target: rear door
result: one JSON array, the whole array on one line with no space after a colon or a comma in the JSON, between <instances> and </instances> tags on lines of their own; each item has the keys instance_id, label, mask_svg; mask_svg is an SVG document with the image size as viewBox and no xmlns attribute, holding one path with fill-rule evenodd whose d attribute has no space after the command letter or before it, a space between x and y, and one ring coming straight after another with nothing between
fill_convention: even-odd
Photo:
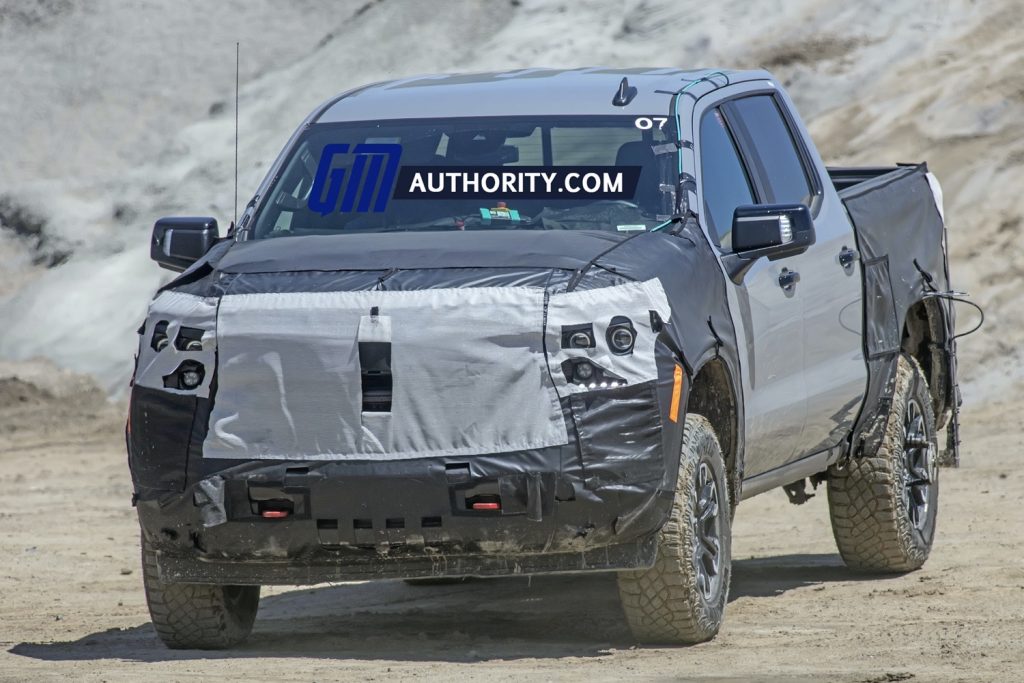
<instances>
[{"instance_id":1,"label":"rear door","mask_svg":"<svg viewBox=\"0 0 1024 683\"><path fill-rule=\"evenodd\" d=\"M806 393L804 381L803 289L786 292L778 283L782 268L791 267L790 259L771 261L762 258L750 268L739 285L726 279L736 326L740 336L745 403L745 474L749 476L761 473L793 458L800 444L806 410ZM732 220L735 207L765 203L764 191L738 150L736 133L722 107L713 106L696 110L696 147L702 222L722 253L730 253Z\"/></svg>"},{"instance_id":2,"label":"rear door","mask_svg":"<svg viewBox=\"0 0 1024 683\"><path fill-rule=\"evenodd\" d=\"M789 267L801 275L797 288L803 305L802 360L807 396L806 417L800 442L788 458L797 459L835 446L846 436L857 414L866 386L866 370L862 350L862 304L861 281L852 227L816 152L804 143L806 134L782 93L763 92L729 101L724 107L728 121L737 132L738 140L769 203L803 203L812 209L817 241L803 254L792 258Z\"/></svg>"}]
</instances>

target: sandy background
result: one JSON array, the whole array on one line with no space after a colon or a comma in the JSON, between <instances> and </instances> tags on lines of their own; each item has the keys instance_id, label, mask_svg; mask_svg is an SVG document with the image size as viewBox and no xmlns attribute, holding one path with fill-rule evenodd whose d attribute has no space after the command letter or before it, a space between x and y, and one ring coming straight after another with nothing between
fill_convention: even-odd
<instances>
[{"instance_id":1,"label":"sandy background","mask_svg":"<svg viewBox=\"0 0 1024 683\"><path fill-rule=\"evenodd\" d=\"M226 677L327 680L352 677L615 678L626 676L793 680L1016 680L1024 666L1023 477L1019 471L1024 306L1020 306L1024 166L1024 4L1017 0L897 0L852 3L823 0L725 0L716 3L666 0L486 1L218 2L0 0L0 530L0 678L120 680ZM903 577L867 581L846 572L834 551L823 494L797 509L776 491L741 505L735 531L736 579L723 633L712 644L686 649L634 649L620 620L611 579L598 576L470 583L454 588L412 588L399 583L268 591L251 643L229 654L170 653L151 634L138 576L137 535L121 436L124 392L138 324L153 289L167 276L148 261L147 237L154 217L173 214L210 214L226 226L232 214L234 40L242 40L240 203L244 203L293 129L314 105L351 85L423 72L595 64L768 67L788 86L828 162L866 164L927 160L944 184L955 286L970 290L989 315L983 332L962 341L965 467L944 474L937 546L926 569Z\"/></svg>"}]
</instances>

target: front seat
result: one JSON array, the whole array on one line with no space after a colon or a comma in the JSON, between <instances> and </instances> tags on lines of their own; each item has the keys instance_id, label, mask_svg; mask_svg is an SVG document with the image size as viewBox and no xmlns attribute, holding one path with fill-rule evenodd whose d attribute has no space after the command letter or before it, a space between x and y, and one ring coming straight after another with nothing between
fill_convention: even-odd
<instances>
[{"instance_id":1,"label":"front seat","mask_svg":"<svg viewBox=\"0 0 1024 683\"><path fill-rule=\"evenodd\" d=\"M619 147L616 156L616 166L637 166L641 168L640 176L633 200L641 209L645 213L654 215L661 213L660 206L661 195L660 190L660 171L656 156L650 144L642 141L634 141L625 143Z\"/></svg>"}]
</instances>

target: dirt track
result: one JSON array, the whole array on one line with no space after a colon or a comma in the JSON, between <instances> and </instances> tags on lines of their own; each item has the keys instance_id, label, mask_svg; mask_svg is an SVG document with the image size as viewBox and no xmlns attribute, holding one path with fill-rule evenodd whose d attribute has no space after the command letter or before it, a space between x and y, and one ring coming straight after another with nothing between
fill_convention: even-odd
<instances>
[{"instance_id":1,"label":"dirt track","mask_svg":"<svg viewBox=\"0 0 1024 683\"><path fill-rule=\"evenodd\" d=\"M1018 466L1021 443L1019 405L975 406L966 417L964 468L943 471L938 543L926 568L902 577L878 579L855 576L844 568L832 543L823 491L802 508L789 505L780 491L741 504L734 539L735 572L725 627L715 642L692 648L636 648L622 622L612 577L605 575L478 581L455 587L412 587L396 582L266 590L253 638L243 648L225 653L173 652L162 647L151 630L140 584L137 532L120 432L120 408L105 404L101 393L73 376L34 378L31 368L0 367L0 646L0 680L270 679L316 681L358 678L603 679L681 677L700 680L1019 681L1024 663L1024 506L1024 474ZM16 371L29 381L5 379Z\"/></svg>"}]
</instances>

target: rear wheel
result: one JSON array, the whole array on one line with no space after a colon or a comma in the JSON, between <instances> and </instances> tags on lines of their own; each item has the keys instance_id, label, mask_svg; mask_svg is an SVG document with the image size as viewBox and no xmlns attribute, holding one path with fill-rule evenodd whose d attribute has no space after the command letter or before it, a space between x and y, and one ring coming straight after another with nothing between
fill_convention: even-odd
<instances>
[{"instance_id":1,"label":"rear wheel","mask_svg":"<svg viewBox=\"0 0 1024 683\"><path fill-rule=\"evenodd\" d=\"M171 649L224 649L242 642L251 632L258 608L260 592L260 586L226 586L197 584L165 583L160 578L155 554L143 536L142 546L143 582L153 625L160 639Z\"/></svg>"},{"instance_id":2,"label":"rear wheel","mask_svg":"<svg viewBox=\"0 0 1024 683\"><path fill-rule=\"evenodd\" d=\"M828 485L829 506L834 536L841 555L848 566L858 571L888 573L911 571L922 566L928 558L935 534L938 499L937 441L934 412L928 385L917 362L911 356L903 355L898 360L896 384L885 434L876 453L851 460L845 470L831 473Z\"/></svg>"},{"instance_id":3,"label":"rear wheel","mask_svg":"<svg viewBox=\"0 0 1024 683\"><path fill-rule=\"evenodd\" d=\"M700 415L688 415L685 420L680 465L675 498L669 520L659 533L657 556L654 566L647 570L618 573L618 584L623 610L635 637L643 642L687 644L703 642L712 639L720 628L727 599L731 572L731 543L730 506L723 459L717 438L709 422Z\"/></svg>"}]
</instances>

